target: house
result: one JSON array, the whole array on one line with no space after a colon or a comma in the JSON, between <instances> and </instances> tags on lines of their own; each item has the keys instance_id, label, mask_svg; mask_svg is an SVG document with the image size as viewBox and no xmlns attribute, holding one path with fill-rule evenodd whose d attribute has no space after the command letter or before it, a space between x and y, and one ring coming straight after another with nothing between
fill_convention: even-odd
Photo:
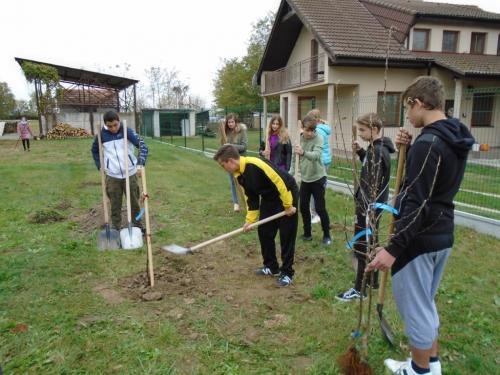
<instances>
[{"instance_id":1,"label":"house","mask_svg":"<svg viewBox=\"0 0 500 375\"><path fill-rule=\"evenodd\" d=\"M157 137L166 136L194 136L196 133L196 110L192 109L171 109L149 108L144 108L142 111L142 122L143 124L141 134L145 136Z\"/></svg>"},{"instance_id":2,"label":"house","mask_svg":"<svg viewBox=\"0 0 500 375\"><path fill-rule=\"evenodd\" d=\"M280 99L280 112L290 130L293 140L297 135L297 121L313 108L319 108L324 118L337 128L330 140L333 148L339 150L350 149L352 122L358 115L371 111L377 112L384 118L386 135L393 136L397 128L405 122L400 93L419 75L436 76L444 83L446 96L446 111L469 126L479 143L487 143L494 147L500 147L500 14L487 12L475 6L435 3L412 0L282 0L256 77L260 85L265 109L268 97L278 95ZM384 80L386 57L388 62L387 80Z\"/></svg>"}]
</instances>

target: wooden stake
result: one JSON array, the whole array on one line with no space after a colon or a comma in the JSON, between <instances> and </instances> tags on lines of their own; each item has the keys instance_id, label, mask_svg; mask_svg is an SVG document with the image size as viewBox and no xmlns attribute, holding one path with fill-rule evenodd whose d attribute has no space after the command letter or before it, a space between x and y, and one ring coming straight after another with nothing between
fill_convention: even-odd
<instances>
[{"instance_id":1,"label":"wooden stake","mask_svg":"<svg viewBox=\"0 0 500 375\"><path fill-rule=\"evenodd\" d=\"M148 202L149 198L148 194L146 178L146 168L144 167L141 171L142 185L143 189L145 222L146 222L146 232L147 254L148 273L149 277L150 287L154 287L154 280L153 257L152 252L151 231Z\"/></svg>"}]
</instances>

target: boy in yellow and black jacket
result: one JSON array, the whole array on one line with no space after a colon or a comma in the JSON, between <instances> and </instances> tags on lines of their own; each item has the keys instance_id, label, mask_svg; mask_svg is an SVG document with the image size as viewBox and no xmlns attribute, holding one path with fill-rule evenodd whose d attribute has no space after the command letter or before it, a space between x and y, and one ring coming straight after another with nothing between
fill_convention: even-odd
<instances>
[{"instance_id":1,"label":"boy in yellow and black jacket","mask_svg":"<svg viewBox=\"0 0 500 375\"><path fill-rule=\"evenodd\" d=\"M292 176L278 168L268 161L260 158L240 156L235 147L231 145L223 145L213 157L227 172L232 173L244 190L247 207L247 214L244 226L245 231L249 230L248 225L271 216L284 210L287 215L276 220L258 226L258 232L263 260L263 266L257 270L256 274L266 276L279 276L278 286L288 286L292 281L294 274L293 266L298 220L296 209L298 198L298 188ZM280 269L276 256L275 238L279 229L280 235L282 265Z\"/></svg>"}]
</instances>

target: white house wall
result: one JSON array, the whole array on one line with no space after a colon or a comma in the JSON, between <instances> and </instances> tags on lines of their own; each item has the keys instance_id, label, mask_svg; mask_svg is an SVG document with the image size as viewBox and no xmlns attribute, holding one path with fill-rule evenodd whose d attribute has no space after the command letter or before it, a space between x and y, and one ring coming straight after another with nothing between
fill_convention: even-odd
<instances>
[{"instance_id":1,"label":"white house wall","mask_svg":"<svg viewBox=\"0 0 500 375\"><path fill-rule=\"evenodd\" d=\"M304 60L311 58L311 40L315 39L313 35L307 28L303 26L287 63L287 67ZM318 54L324 53L324 49L318 43Z\"/></svg>"},{"instance_id":2,"label":"white house wall","mask_svg":"<svg viewBox=\"0 0 500 375\"><path fill-rule=\"evenodd\" d=\"M384 68L362 67L335 67L330 67L329 82L342 85L359 85L359 97L376 96L378 91L383 91L384 87ZM387 91L402 91L418 76L426 74L426 69L393 69L389 68L387 84Z\"/></svg>"}]
</instances>

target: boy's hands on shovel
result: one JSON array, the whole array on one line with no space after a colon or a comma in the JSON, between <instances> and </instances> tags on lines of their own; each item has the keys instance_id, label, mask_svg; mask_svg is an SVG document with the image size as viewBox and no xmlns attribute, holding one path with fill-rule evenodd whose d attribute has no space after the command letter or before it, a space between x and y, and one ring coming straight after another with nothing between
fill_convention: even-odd
<instances>
[{"instance_id":1,"label":"boy's hands on shovel","mask_svg":"<svg viewBox=\"0 0 500 375\"><path fill-rule=\"evenodd\" d=\"M405 145L407 146L411 144L412 139L412 135L408 130L403 128L399 128L396 135L395 140L396 146L399 151L400 146Z\"/></svg>"},{"instance_id":2,"label":"boy's hands on shovel","mask_svg":"<svg viewBox=\"0 0 500 375\"><path fill-rule=\"evenodd\" d=\"M136 169L136 173L138 177L142 177L142 172L143 166L139 165L138 165Z\"/></svg>"},{"instance_id":3,"label":"boy's hands on shovel","mask_svg":"<svg viewBox=\"0 0 500 375\"><path fill-rule=\"evenodd\" d=\"M285 208L285 210L284 211L286 216L291 216L296 213L296 208L292 206ZM243 226L243 232L249 232L253 227L250 226L253 224L255 223L245 222Z\"/></svg>"}]
</instances>

